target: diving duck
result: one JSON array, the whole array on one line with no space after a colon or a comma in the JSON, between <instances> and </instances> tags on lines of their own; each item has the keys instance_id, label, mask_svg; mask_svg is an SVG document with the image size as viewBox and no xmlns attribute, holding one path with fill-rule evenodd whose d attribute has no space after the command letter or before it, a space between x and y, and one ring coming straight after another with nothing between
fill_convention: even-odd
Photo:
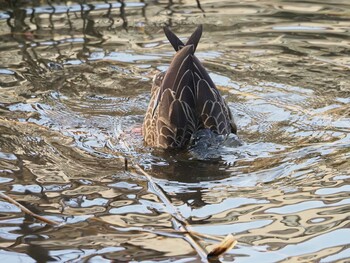
<instances>
[{"instance_id":1,"label":"diving duck","mask_svg":"<svg viewBox=\"0 0 350 263\"><path fill-rule=\"evenodd\" d=\"M228 135L232 133L236 134L237 128L229 108L207 72L202 64L194 54L202 34L202 26L200 25L190 37L185 45L168 27L164 27L164 32L170 43L176 51L168 70L155 75L151 91L151 99L144 119L143 126L144 143L147 146L166 149L180 149L190 146L195 133L203 129L208 129L218 135Z\"/></svg>"}]
</instances>

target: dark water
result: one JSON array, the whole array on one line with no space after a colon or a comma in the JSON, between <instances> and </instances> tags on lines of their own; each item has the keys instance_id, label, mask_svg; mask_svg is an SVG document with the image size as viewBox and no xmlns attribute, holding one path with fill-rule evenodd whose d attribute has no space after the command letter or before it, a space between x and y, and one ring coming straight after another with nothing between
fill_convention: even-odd
<instances>
[{"instance_id":1,"label":"dark water","mask_svg":"<svg viewBox=\"0 0 350 263\"><path fill-rule=\"evenodd\" d=\"M28 1L1 1L0 22L0 189L39 214L63 223L61 227L49 227L25 215L11 204L0 199L0 258L6 262L58 261L63 262L147 262L191 262L201 260L182 233L176 232L167 207L152 188L147 179L133 168L137 163L145 169L195 231L221 238L232 232L238 240L237 246L219 259L223 262L347 262L350 257L350 197L350 4L348 0L280 1L185 1L98 2ZM142 146L142 137L134 131L141 124L150 96L151 81L154 74L167 67L174 53L161 30L165 23L184 39L200 24L204 24L204 32L197 53L228 102L238 124L239 136L245 144L237 147L229 146L213 147L207 151L163 155ZM201 238L202 245L206 247L215 243L209 239ZM125 172L124 157L129 159L129 170Z\"/></svg>"}]
</instances>

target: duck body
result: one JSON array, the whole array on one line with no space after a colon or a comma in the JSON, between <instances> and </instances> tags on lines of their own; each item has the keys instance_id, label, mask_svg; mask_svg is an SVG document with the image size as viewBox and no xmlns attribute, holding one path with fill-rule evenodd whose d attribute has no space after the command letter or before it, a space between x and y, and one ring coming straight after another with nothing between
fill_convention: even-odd
<instances>
[{"instance_id":1,"label":"duck body","mask_svg":"<svg viewBox=\"0 0 350 263\"><path fill-rule=\"evenodd\" d=\"M202 129L209 129L214 133L220 135L226 135L237 132L236 126L229 108L205 69L194 53L202 33L202 26L199 26L185 44L168 28L163 28L168 39L176 51L177 51L167 71L157 74L154 79L151 94L151 99L144 119L143 128L144 142L146 146L167 149L178 149L185 148L191 145L192 138L195 133Z\"/></svg>"}]
</instances>

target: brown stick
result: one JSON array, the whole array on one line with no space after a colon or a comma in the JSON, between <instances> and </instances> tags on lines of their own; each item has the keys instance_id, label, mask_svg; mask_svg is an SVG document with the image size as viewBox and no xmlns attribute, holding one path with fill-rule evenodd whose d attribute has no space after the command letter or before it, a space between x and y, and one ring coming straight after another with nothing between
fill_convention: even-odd
<instances>
[{"instance_id":1,"label":"brown stick","mask_svg":"<svg viewBox=\"0 0 350 263\"><path fill-rule=\"evenodd\" d=\"M167 207L168 212L172 217L172 221L174 225L176 225L179 230L184 233L186 239L190 244L196 251L201 258L202 260L206 261L207 257L207 251L194 239L190 229L189 228L190 226L186 219L182 216L172 204L170 201L164 194L159 187L154 181L150 174L149 174L137 164L134 164L134 165L138 171L144 175L148 180L151 186L153 191L161 200L165 205L166 209Z\"/></svg>"},{"instance_id":2,"label":"brown stick","mask_svg":"<svg viewBox=\"0 0 350 263\"><path fill-rule=\"evenodd\" d=\"M166 196L161 189L154 181L152 176L148 173L139 165L137 163L131 154L130 161L137 172L143 174L149 182L151 192L155 194L165 205L166 209L168 213L172 218L171 220L174 226L185 236L185 240L189 243L201 258L202 262L207 262L209 258L217 257L232 248L237 242L233 237L232 234L228 235L219 245L215 246L221 248L211 252L209 254L206 249L202 247L200 243L196 240L200 236L205 236L190 229L191 225L187 221L178 211L171 202ZM131 148L124 138L120 138L120 141L129 152L131 152ZM113 148L113 143L108 144ZM215 238L214 239L219 240Z\"/></svg>"},{"instance_id":3,"label":"brown stick","mask_svg":"<svg viewBox=\"0 0 350 263\"><path fill-rule=\"evenodd\" d=\"M212 258L216 258L218 257L227 251L231 249L237 244L237 240L235 240L232 234L229 234L221 243L217 245L208 253L207 257L208 259Z\"/></svg>"},{"instance_id":4,"label":"brown stick","mask_svg":"<svg viewBox=\"0 0 350 263\"><path fill-rule=\"evenodd\" d=\"M48 219L34 213L16 201L12 198L2 192L0 192L0 197L9 202L20 208L23 212L30 215L38 220L51 225L59 225L59 223Z\"/></svg>"},{"instance_id":5,"label":"brown stick","mask_svg":"<svg viewBox=\"0 0 350 263\"><path fill-rule=\"evenodd\" d=\"M184 234L186 240L194 249L201 258L202 261L205 262L207 261L207 251L195 240L194 235L191 234L190 226L186 220L177 210L172 204L171 202L165 195L160 188L154 181L151 175L144 170L141 166L137 164L133 157L134 156L130 156L130 161L136 169L137 172L143 174L149 182L151 190L165 205L167 211L170 216L171 214L173 225ZM125 148L129 151L131 151L129 144L121 137L120 142L124 144ZM109 144L112 146L113 148L113 144Z\"/></svg>"}]
</instances>

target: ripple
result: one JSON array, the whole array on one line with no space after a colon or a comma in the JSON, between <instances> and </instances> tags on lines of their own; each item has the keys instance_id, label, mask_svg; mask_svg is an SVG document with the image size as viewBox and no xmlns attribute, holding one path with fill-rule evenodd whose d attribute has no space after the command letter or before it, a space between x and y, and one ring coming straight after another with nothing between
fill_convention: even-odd
<instances>
[{"instance_id":1,"label":"ripple","mask_svg":"<svg viewBox=\"0 0 350 263\"><path fill-rule=\"evenodd\" d=\"M328 244L327 240L333 240L332 247L348 244L349 240L347 237L349 230L347 229L339 229L311 239L307 241L298 244L288 245L277 253L267 253L264 251L261 252L247 248L240 248L234 250L235 255L246 255L246 257L240 257L240 262L250 262L258 260L260 262L274 262L289 258L295 256L301 255L301 251L304 251L308 254L317 252L327 248Z\"/></svg>"},{"instance_id":2,"label":"ripple","mask_svg":"<svg viewBox=\"0 0 350 263\"><path fill-rule=\"evenodd\" d=\"M247 231L254 229L257 229L262 228L268 225L273 221L271 220L257 220L259 221L247 222L242 222L238 223L236 222L231 224L219 225L212 224L210 225L196 226L192 229L201 233L212 235L227 235L233 233L239 233Z\"/></svg>"},{"instance_id":3,"label":"ripple","mask_svg":"<svg viewBox=\"0 0 350 263\"><path fill-rule=\"evenodd\" d=\"M321 262L335 262L343 259L345 260L349 258L350 258L350 249L346 249L344 250L339 252L335 254L324 258L319 261Z\"/></svg>"},{"instance_id":4,"label":"ripple","mask_svg":"<svg viewBox=\"0 0 350 263\"><path fill-rule=\"evenodd\" d=\"M10 204L6 202L0 201L0 210L1 212L12 213L17 213L21 211L18 207L12 204Z\"/></svg>"},{"instance_id":5,"label":"ripple","mask_svg":"<svg viewBox=\"0 0 350 263\"><path fill-rule=\"evenodd\" d=\"M345 193L350 192L350 185L343 185L343 186L332 188L322 188L315 191L315 194L320 195L333 195L337 193Z\"/></svg>"},{"instance_id":6,"label":"ripple","mask_svg":"<svg viewBox=\"0 0 350 263\"><path fill-rule=\"evenodd\" d=\"M288 214L297 213L303 211L317 208L330 207L334 206L339 207L346 205L350 203L350 199L345 199L338 202L333 203L329 204L326 204L322 201L308 201L290 205L283 205L283 207L277 208L271 208L266 211L267 212L281 214Z\"/></svg>"},{"instance_id":7,"label":"ripple","mask_svg":"<svg viewBox=\"0 0 350 263\"><path fill-rule=\"evenodd\" d=\"M246 2L203 0L199 3L185 1L136 3L132 2L66 4L61 1L48 5L33 4L25 2L10 6L6 4L0 14L1 67L0 72L0 190L42 215L62 223L58 228L48 228L30 219L11 204L0 200L2 247L10 247L11 251L0 251L1 256L11 261L39 259L70 261L110 261L121 262L154 260L190 262L200 260L182 232L174 232L173 217L167 211L176 211L189 222L190 228L203 233L222 237L234 231L239 245L223 256L222 261L233 262L317 261L324 262L348 259L348 183L350 135L349 131L348 52L349 5L342 1L328 3L324 1L302 2L285 1L269 2L254 1ZM238 144L226 143L197 155L192 153L163 153L142 146L142 136L132 133L141 123L150 98L151 80L155 73L167 69L175 52L164 36L162 26L169 25L184 42L196 24L204 24L204 32L196 53L231 108L238 127ZM143 166L173 207L163 203L146 178L135 169L135 163ZM211 245L210 239L199 240L206 247Z\"/></svg>"},{"instance_id":8,"label":"ripple","mask_svg":"<svg viewBox=\"0 0 350 263\"><path fill-rule=\"evenodd\" d=\"M11 75L15 74L15 72L11 70L7 69L4 69L0 68L0 74Z\"/></svg>"}]
</instances>

